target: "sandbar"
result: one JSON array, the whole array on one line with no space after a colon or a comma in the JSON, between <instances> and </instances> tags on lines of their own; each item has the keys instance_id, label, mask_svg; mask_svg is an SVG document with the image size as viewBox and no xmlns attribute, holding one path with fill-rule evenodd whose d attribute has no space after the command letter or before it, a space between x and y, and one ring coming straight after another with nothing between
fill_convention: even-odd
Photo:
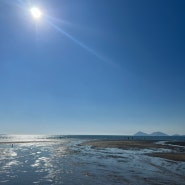
<instances>
[{"instance_id":1,"label":"sandbar","mask_svg":"<svg viewBox=\"0 0 185 185\"><path fill-rule=\"evenodd\" d=\"M95 141L92 141L84 142L83 145L88 145L95 149L106 148L116 148L126 150L130 150L149 149L170 149L170 152L158 152L148 153L147 155L155 157L158 157L176 161L185 161L185 148L183 147L185 143L184 141L180 142L167 142L164 144L160 144L156 142L158 141L147 141L149 140L141 141L133 141L135 140L129 141L120 141L112 140L114 141L104 140L99 140Z\"/></svg>"}]
</instances>

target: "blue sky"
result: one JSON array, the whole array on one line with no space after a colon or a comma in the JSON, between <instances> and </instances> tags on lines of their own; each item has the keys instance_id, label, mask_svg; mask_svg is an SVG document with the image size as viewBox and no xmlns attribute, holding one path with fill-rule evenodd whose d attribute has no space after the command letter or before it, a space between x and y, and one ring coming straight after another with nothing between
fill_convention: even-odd
<instances>
[{"instance_id":1,"label":"blue sky","mask_svg":"<svg viewBox=\"0 0 185 185\"><path fill-rule=\"evenodd\" d=\"M185 0L163 0L116 0L43 0L37 1L25 0L0 0L0 133L19 134L132 134L140 130L146 132L161 131L171 134L185 134L185 33ZM39 20L34 20L29 10L33 6L38 6L43 12L43 17Z\"/></svg>"}]
</instances>

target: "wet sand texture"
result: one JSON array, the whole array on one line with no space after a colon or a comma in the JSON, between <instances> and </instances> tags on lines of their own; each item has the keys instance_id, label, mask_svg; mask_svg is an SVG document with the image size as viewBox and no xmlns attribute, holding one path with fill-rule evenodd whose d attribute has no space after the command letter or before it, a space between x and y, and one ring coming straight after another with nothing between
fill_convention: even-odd
<instances>
[{"instance_id":1,"label":"wet sand texture","mask_svg":"<svg viewBox=\"0 0 185 185\"><path fill-rule=\"evenodd\" d=\"M165 153L163 152L152 153L146 154L150 156L163 158L171 160L180 161L185 161L185 149L179 146L184 146L185 142L168 142L165 144L157 144L156 141L109 141L105 140L107 141L91 141L83 143L83 145L89 145L93 148L117 148L127 150L133 150L144 149L169 149L172 151L168 153L166 151ZM173 146L171 145L168 144L173 144ZM177 146L174 146L175 145Z\"/></svg>"},{"instance_id":2,"label":"wet sand texture","mask_svg":"<svg viewBox=\"0 0 185 185\"><path fill-rule=\"evenodd\" d=\"M157 144L156 141L118 141L114 140L114 141L103 140L99 141L101 140L97 141L92 141L82 143L85 145L89 145L95 148L111 148L128 149L147 149L156 148L173 149L178 149L178 146L165 145L161 144Z\"/></svg>"},{"instance_id":3,"label":"wet sand texture","mask_svg":"<svg viewBox=\"0 0 185 185\"><path fill-rule=\"evenodd\" d=\"M163 158L176 161L184 161L185 163L185 153L150 153L152 154L147 154L150 156Z\"/></svg>"}]
</instances>

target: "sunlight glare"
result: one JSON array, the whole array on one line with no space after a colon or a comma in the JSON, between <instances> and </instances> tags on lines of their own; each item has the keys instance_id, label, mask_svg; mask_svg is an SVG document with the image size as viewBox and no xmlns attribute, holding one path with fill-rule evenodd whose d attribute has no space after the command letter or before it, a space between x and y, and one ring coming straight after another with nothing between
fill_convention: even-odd
<instances>
[{"instance_id":1,"label":"sunlight glare","mask_svg":"<svg viewBox=\"0 0 185 185\"><path fill-rule=\"evenodd\" d=\"M32 7L30 10L31 14L34 19L40 19L42 17L42 13L40 9L36 7Z\"/></svg>"}]
</instances>

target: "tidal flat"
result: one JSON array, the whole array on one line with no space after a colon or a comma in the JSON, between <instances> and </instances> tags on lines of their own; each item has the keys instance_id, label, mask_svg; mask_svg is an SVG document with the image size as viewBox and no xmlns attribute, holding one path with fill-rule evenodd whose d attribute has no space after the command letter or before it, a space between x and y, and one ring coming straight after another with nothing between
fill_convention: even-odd
<instances>
[{"instance_id":1,"label":"tidal flat","mask_svg":"<svg viewBox=\"0 0 185 185\"><path fill-rule=\"evenodd\" d=\"M40 138L29 139L23 138L12 138L3 142L1 138L0 145L0 184L11 185L27 185L31 184L56 185L92 185L96 184L101 185L141 185L145 184L150 185L166 184L173 185L184 185L185 179L185 164L184 160L176 160L184 157L184 146L176 143L168 143L164 141L153 140L147 141L128 141L120 139L116 140L109 140L97 138L72 137Z\"/></svg>"},{"instance_id":2,"label":"tidal flat","mask_svg":"<svg viewBox=\"0 0 185 185\"><path fill-rule=\"evenodd\" d=\"M164 158L177 161L184 161L185 163L185 143L184 141L178 142L180 141L167 142L163 142L161 143L157 141L149 140L151 141L147 140L143 141L144 140L136 141L120 141L112 140L114 141L105 140L103 141L91 141L83 143L85 145L89 145L94 148L116 148L126 150L132 150L151 149L157 151L157 149L165 149L169 151L167 152L162 151L164 150L158 150L162 152L157 152L151 151L153 152L147 154L150 156Z\"/></svg>"}]
</instances>

